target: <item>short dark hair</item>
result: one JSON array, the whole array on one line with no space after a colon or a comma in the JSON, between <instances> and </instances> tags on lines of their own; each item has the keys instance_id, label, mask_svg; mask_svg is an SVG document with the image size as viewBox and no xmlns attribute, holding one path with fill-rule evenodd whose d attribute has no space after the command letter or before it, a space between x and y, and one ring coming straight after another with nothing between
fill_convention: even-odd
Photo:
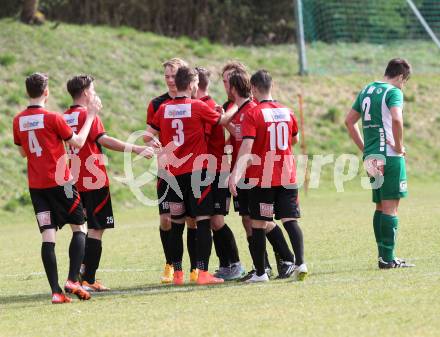
<instances>
[{"instance_id":1,"label":"short dark hair","mask_svg":"<svg viewBox=\"0 0 440 337\"><path fill-rule=\"evenodd\" d=\"M395 58L391 60L390 60L385 71L385 76L389 78L394 78L398 76L403 75L403 79L405 80L409 79L411 72L411 65L404 59L399 58Z\"/></svg>"},{"instance_id":2,"label":"short dark hair","mask_svg":"<svg viewBox=\"0 0 440 337\"><path fill-rule=\"evenodd\" d=\"M70 79L67 83L67 90L74 100L78 98L82 95L83 91L90 87L91 83L95 80L92 76L88 75L77 75Z\"/></svg>"},{"instance_id":3,"label":"short dark hair","mask_svg":"<svg viewBox=\"0 0 440 337\"><path fill-rule=\"evenodd\" d=\"M196 67L195 70L197 71L199 79L199 82L198 87L202 90L206 90L209 84L210 80L209 80L211 73L210 71L205 68L201 67Z\"/></svg>"},{"instance_id":4,"label":"short dark hair","mask_svg":"<svg viewBox=\"0 0 440 337\"><path fill-rule=\"evenodd\" d=\"M245 98L249 97L251 94L251 88L249 75L244 71L242 70L234 70L229 76L229 82L230 88L235 88L235 89L240 97Z\"/></svg>"},{"instance_id":5,"label":"short dark hair","mask_svg":"<svg viewBox=\"0 0 440 337\"><path fill-rule=\"evenodd\" d=\"M188 87L191 82L195 80L195 79L198 75L196 70L192 68L185 66L181 66L178 70L175 77L175 84L178 91L185 91Z\"/></svg>"},{"instance_id":6,"label":"short dark hair","mask_svg":"<svg viewBox=\"0 0 440 337\"><path fill-rule=\"evenodd\" d=\"M238 61L234 60L227 62L222 69L222 75L226 72L232 70L240 70L245 72L247 71L246 66L242 63Z\"/></svg>"},{"instance_id":7,"label":"short dark hair","mask_svg":"<svg viewBox=\"0 0 440 337\"><path fill-rule=\"evenodd\" d=\"M48 77L46 74L40 73L34 73L27 77L25 82L26 86L27 94L28 94L30 98L37 98L42 96L44 92L48 85Z\"/></svg>"},{"instance_id":8,"label":"short dark hair","mask_svg":"<svg viewBox=\"0 0 440 337\"><path fill-rule=\"evenodd\" d=\"M267 93L271 90L272 82L272 78L268 71L264 70L260 70L253 74L250 81L252 86L256 87L259 91L263 93Z\"/></svg>"}]
</instances>

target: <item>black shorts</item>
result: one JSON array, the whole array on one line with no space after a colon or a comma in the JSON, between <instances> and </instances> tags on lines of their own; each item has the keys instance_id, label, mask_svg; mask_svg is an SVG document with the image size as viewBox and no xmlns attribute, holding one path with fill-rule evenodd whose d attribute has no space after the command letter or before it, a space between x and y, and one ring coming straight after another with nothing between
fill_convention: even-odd
<instances>
[{"instance_id":1,"label":"black shorts","mask_svg":"<svg viewBox=\"0 0 440 337\"><path fill-rule=\"evenodd\" d=\"M249 194L251 190L252 189L241 189L237 187L237 197L234 197L234 208L235 212L238 212L240 216L248 216L250 215L249 206ZM244 179L244 183L248 184L248 179Z\"/></svg>"},{"instance_id":2,"label":"black shorts","mask_svg":"<svg viewBox=\"0 0 440 337\"><path fill-rule=\"evenodd\" d=\"M227 178L229 175L229 173L217 173L214 181L212 184L212 191L214 207L214 211L213 215L226 215L229 213L230 201L231 197L228 186L227 182Z\"/></svg>"},{"instance_id":3,"label":"black shorts","mask_svg":"<svg viewBox=\"0 0 440 337\"><path fill-rule=\"evenodd\" d=\"M268 188L254 187L250 190L249 197L249 206L251 218L257 220L272 221L275 213L275 219L290 218L300 218L300 213L298 197L298 188L286 188L282 186Z\"/></svg>"},{"instance_id":4,"label":"black shorts","mask_svg":"<svg viewBox=\"0 0 440 337\"><path fill-rule=\"evenodd\" d=\"M42 232L47 229L60 229L66 224L82 225L85 221L81 199L76 187L70 184L42 189L29 189L31 198L40 232Z\"/></svg>"},{"instance_id":5,"label":"black shorts","mask_svg":"<svg viewBox=\"0 0 440 337\"><path fill-rule=\"evenodd\" d=\"M194 218L198 216L210 216L214 213L212 190L212 183L207 186L195 187L194 192L191 183L191 178L192 174L200 174L200 170L199 173L188 173L176 176L175 177L178 186L176 187L177 191L175 189L171 184L167 198L168 199L171 216L172 219L180 219L184 216ZM206 180L207 173L205 169L201 173L202 180ZM180 188L181 196L177 195Z\"/></svg>"},{"instance_id":6,"label":"black shorts","mask_svg":"<svg viewBox=\"0 0 440 337\"><path fill-rule=\"evenodd\" d=\"M167 181L163 179L158 177L157 182L157 196L159 203L158 202L159 210L159 214L165 214L170 213L168 198L168 195L166 195L168 187L168 185Z\"/></svg>"},{"instance_id":7,"label":"black shorts","mask_svg":"<svg viewBox=\"0 0 440 337\"><path fill-rule=\"evenodd\" d=\"M95 190L80 192L81 199L82 203L86 216L87 224L89 229L103 229L114 228L114 220L111 199L109 187L104 187L99 189Z\"/></svg>"}]
</instances>

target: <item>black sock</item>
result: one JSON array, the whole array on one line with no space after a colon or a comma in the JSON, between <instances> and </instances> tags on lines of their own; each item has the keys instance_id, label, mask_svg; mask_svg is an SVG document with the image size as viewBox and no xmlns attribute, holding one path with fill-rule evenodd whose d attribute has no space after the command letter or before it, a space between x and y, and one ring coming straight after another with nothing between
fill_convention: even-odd
<instances>
[{"instance_id":1,"label":"black sock","mask_svg":"<svg viewBox=\"0 0 440 337\"><path fill-rule=\"evenodd\" d=\"M166 260L166 264L172 264L172 262L169 244L169 239L171 231L172 230L164 230L160 228L160 236L164 253Z\"/></svg>"},{"instance_id":2,"label":"black sock","mask_svg":"<svg viewBox=\"0 0 440 337\"><path fill-rule=\"evenodd\" d=\"M96 274L96 270L98 269L101 257L102 251L102 241L98 239L87 237L86 242L84 260L85 270L82 278L90 284L92 284L95 282Z\"/></svg>"},{"instance_id":3,"label":"black sock","mask_svg":"<svg viewBox=\"0 0 440 337\"><path fill-rule=\"evenodd\" d=\"M207 219L197 221L197 252L198 260L197 258L197 268L203 271L208 271L209 261L210 255L212 247L212 240L210 224L210 220Z\"/></svg>"},{"instance_id":4,"label":"black sock","mask_svg":"<svg viewBox=\"0 0 440 337\"><path fill-rule=\"evenodd\" d=\"M299 266L304 262L304 250L303 235L301 229L298 224L297 220L286 221L283 225L289 236L291 242L295 257L295 264Z\"/></svg>"},{"instance_id":5,"label":"black sock","mask_svg":"<svg viewBox=\"0 0 440 337\"><path fill-rule=\"evenodd\" d=\"M251 236L247 236L248 246L249 251L251 256L252 261L254 261L254 254L253 239L252 234Z\"/></svg>"},{"instance_id":6,"label":"black sock","mask_svg":"<svg viewBox=\"0 0 440 337\"><path fill-rule=\"evenodd\" d=\"M281 260L285 261L294 262L294 258L292 253L289 249L289 248L282 231L279 226L276 225L270 232L266 233L267 238L271 244L273 248L275 253L279 256Z\"/></svg>"},{"instance_id":7,"label":"black sock","mask_svg":"<svg viewBox=\"0 0 440 337\"><path fill-rule=\"evenodd\" d=\"M216 254L219 259L219 266L225 268L229 267L230 264L228 254L227 256L226 246L224 242L222 241L224 240L220 232L223 229L221 229L217 231L213 230L213 240L216 253Z\"/></svg>"},{"instance_id":8,"label":"black sock","mask_svg":"<svg viewBox=\"0 0 440 337\"><path fill-rule=\"evenodd\" d=\"M74 282L78 281L78 277L80 269L81 264L84 258L85 250L86 234L80 231L76 231L78 232L73 232L72 237L69 248L69 252L70 264L69 268L68 279Z\"/></svg>"},{"instance_id":9,"label":"black sock","mask_svg":"<svg viewBox=\"0 0 440 337\"><path fill-rule=\"evenodd\" d=\"M58 283L58 277L57 264L55 252L55 243L51 242L43 242L41 248L41 256L47 277L52 293L62 293L62 289L60 287Z\"/></svg>"},{"instance_id":10,"label":"black sock","mask_svg":"<svg viewBox=\"0 0 440 337\"><path fill-rule=\"evenodd\" d=\"M262 228L252 228L252 242L254 259L254 263L256 270L257 276L262 276L265 272L265 257L266 243L266 239L265 230Z\"/></svg>"},{"instance_id":11,"label":"black sock","mask_svg":"<svg viewBox=\"0 0 440 337\"><path fill-rule=\"evenodd\" d=\"M182 270L183 246L183 233L185 225L182 222L182 224L171 222L171 230L169 238L169 243L171 259L173 264L174 270L178 271Z\"/></svg>"},{"instance_id":12,"label":"black sock","mask_svg":"<svg viewBox=\"0 0 440 337\"><path fill-rule=\"evenodd\" d=\"M231 230L226 223L218 232L221 238L221 242L223 243L226 255L228 257L229 263L229 264L236 263L240 261L238 249L233 232Z\"/></svg>"},{"instance_id":13,"label":"black sock","mask_svg":"<svg viewBox=\"0 0 440 337\"><path fill-rule=\"evenodd\" d=\"M187 226L187 248L190 260L190 268L191 272L192 270L197 268L197 229L195 228L188 228Z\"/></svg>"},{"instance_id":14,"label":"black sock","mask_svg":"<svg viewBox=\"0 0 440 337\"><path fill-rule=\"evenodd\" d=\"M264 254L265 260L265 268L273 269L272 268L270 264L268 254L266 249L264 253L265 255Z\"/></svg>"}]
</instances>

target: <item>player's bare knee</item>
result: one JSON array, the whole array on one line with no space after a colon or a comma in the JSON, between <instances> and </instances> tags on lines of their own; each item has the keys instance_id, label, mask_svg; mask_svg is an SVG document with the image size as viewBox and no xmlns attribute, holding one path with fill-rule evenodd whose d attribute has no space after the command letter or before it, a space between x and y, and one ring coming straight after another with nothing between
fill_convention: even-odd
<instances>
[{"instance_id":1,"label":"player's bare knee","mask_svg":"<svg viewBox=\"0 0 440 337\"><path fill-rule=\"evenodd\" d=\"M85 224L81 225L74 225L72 224L70 225L73 232L82 232L86 234L87 234L87 229Z\"/></svg>"},{"instance_id":2,"label":"player's bare knee","mask_svg":"<svg viewBox=\"0 0 440 337\"><path fill-rule=\"evenodd\" d=\"M209 218L209 216L207 217L199 217L195 218L187 217L186 220L187 228L195 229L197 226L196 221L203 220L207 218Z\"/></svg>"},{"instance_id":3,"label":"player's bare knee","mask_svg":"<svg viewBox=\"0 0 440 337\"><path fill-rule=\"evenodd\" d=\"M161 214L160 217L160 229L162 229L164 231L170 230L171 228L171 217L169 213L165 213L167 214Z\"/></svg>"},{"instance_id":4,"label":"player's bare knee","mask_svg":"<svg viewBox=\"0 0 440 337\"><path fill-rule=\"evenodd\" d=\"M55 243L56 241L56 230L52 228L48 229L46 229L41 233L42 237L42 242L51 242Z\"/></svg>"},{"instance_id":5,"label":"player's bare knee","mask_svg":"<svg viewBox=\"0 0 440 337\"><path fill-rule=\"evenodd\" d=\"M88 232L88 237L94 239L98 240L102 240L103 234L105 230L103 229L89 229Z\"/></svg>"},{"instance_id":6,"label":"player's bare knee","mask_svg":"<svg viewBox=\"0 0 440 337\"><path fill-rule=\"evenodd\" d=\"M223 216L215 215L213 216L212 216L210 221L211 227L212 230L216 231L221 229L224 225L224 218Z\"/></svg>"}]
</instances>

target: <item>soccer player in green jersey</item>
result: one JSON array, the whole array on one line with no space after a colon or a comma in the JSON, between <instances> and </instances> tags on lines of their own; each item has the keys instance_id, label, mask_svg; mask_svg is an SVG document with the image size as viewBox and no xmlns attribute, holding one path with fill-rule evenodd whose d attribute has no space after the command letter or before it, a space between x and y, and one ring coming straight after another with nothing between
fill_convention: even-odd
<instances>
[{"instance_id":1,"label":"soccer player in green jersey","mask_svg":"<svg viewBox=\"0 0 440 337\"><path fill-rule=\"evenodd\" d=\"M398 208L400 199L407 196L407 181L405 163L405 150L403 142L403 96L402 89L410 77L411 67L409 63L403 59L396 58L389 61L382 81L375 81L365 86L358 96L346 118L345 123L349 133L354 142L363 153L364 163L371 180L373 196L373 201L376 205L373 221L374 230L379 256L378 265L380 269L386 269L415 266L395 257L396 236L398 228ZM361 119L362 124L363 138L361 134L357 123Z\"/></svg>"}]
</instances>

